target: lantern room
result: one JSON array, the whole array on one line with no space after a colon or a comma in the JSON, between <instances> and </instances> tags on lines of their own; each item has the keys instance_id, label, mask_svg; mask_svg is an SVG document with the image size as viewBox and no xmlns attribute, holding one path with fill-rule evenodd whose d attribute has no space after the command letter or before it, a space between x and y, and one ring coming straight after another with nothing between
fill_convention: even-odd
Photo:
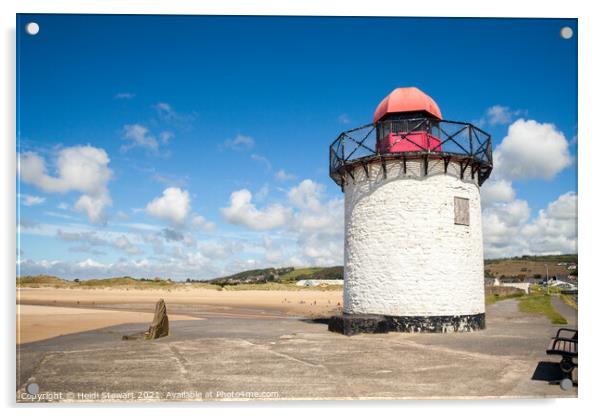
<instances>
[{"instance_id":1,"label":"lantern room","mask_svg":"<svg viewBox=\"0 0 602 416\"><path fill-rule=\"evenodd\" d=\"M440 109L434 100L416 87L409 87L405 88L397 88L381 101L374 113L373 121L377 126L377 153L393 153L427 151L441 151L441 139L434 133L433 128L437 126L442 117Z\"/></svg>"}]
</instances>

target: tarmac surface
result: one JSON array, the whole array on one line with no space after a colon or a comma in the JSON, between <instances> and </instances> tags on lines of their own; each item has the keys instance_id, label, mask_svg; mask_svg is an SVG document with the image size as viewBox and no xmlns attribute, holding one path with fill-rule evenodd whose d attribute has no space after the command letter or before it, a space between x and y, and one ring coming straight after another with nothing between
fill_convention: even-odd
<instances>
[{"instance_id":1,"label":"tarmac surface","mask_svg":"<svg viewBox=\"0 0 602 416\"><path fill-rule=\"evenodd\" d=\"M190 310L190 314L208 319L171 322L171 336L153 341L122 341L121 336L145 330L146 324L126 324L20 345L17 357L17 401L26 403L39 401L86 402L237 400L257 399L262 400L484 398L520 398L577 397L577 387L565 392L550 381L560 378L556 363L560 357L546 356L545 349L558 327L550 324L546 317L518 312L516 300L499 301L487 308L487 330L470 333L427 334L365 334L348 337L328 331L326 324L283 315L270 311L209 308ZM169 313L186 313L186 306L180 305L174 311L167 304ZM569 323L576 324L576 316Z\"/></svg>"}]
</instances>

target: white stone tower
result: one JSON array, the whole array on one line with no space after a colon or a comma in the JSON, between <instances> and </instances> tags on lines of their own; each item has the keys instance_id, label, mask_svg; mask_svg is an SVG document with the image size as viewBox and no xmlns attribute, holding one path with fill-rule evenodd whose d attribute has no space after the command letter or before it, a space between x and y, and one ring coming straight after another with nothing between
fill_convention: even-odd
<instances>
[{"instance_id":1,"label":"white stone tower","mask_svg":"<svg viewBox=\"0 0 602 416\"><path fill-rule=\"evenodd\" d=\"M377 106L372 124L342 133L330 147L330 175L345 193L345 274L343 315L331 320L329 329L349 335L360 332L413 331L432 332L471 331L485 328L484 279L480 187L492 171L492 149L490 135L470 124L443 120L439 108L433 99L418 89L412 87L396 89Z\"/></svg>"}]
</instances>

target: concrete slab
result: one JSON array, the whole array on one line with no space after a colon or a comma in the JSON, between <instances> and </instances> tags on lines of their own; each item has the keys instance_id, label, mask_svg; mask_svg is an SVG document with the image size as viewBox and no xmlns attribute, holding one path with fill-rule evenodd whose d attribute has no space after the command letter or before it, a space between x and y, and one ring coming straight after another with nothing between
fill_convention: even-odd
<instances>
[{"instance_id":1,"label":"concrete slab","mask_svg":"<svg viewBox=\"0 0 602 416\"><path fill-rule=\"evenodd\" d=\"M443 334L366 334L349 337L329 332L326 325L286 316L254 316L242 318L217 315L204 320L174 322L169 337L153 341L121 341L121 335L144 329L144 324L121 325L22 345L19 352L17 401L47 400L51 396L32 398L25 393L28 383L37 382L41 393L53 393L52 397L61 402L147 401L270 399L343 399L461 398L576 397L577 388L566 392L548 382L531 379L540 362L558 361L545 355L545 347L556 329L545 317L520 313L514 300L496 303L487 309L487 330L471 333Z\"/></svg>"}]
</instances>

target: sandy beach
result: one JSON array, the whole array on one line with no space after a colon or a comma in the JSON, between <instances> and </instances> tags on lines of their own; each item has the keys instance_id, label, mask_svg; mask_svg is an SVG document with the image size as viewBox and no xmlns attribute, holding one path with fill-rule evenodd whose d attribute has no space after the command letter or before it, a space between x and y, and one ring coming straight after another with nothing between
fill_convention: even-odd
<instances>
[{"instance_id":1,"label":"sandy beach","mask_svg":"<svg viewBox=\"0 0 602 416\"><path fill-rule=\"evenodd\" d=\"M17 305L17 344L32 342L64 335L96 329L126 323L135 323L152 322L153 313L120 311L80 308L28 305ZM170 321L201 319L201 318L182 315L171 315Z\"/></svg>"},{"instance_id":2,"label":"sandy beach","mask_svg":"<svg viewBox=\"0 0 602 416\"><path fill-rule=\"evenodd\" d=\"M342 291L323 291L311 290L289 291L246 290L234 291L221 291L202 288L182 288L177 290L104 288L95 289L45 288L20 288L17 292L17 344L32 342L64 335L126 323L150 323L155 303L161 298L165 300L171 321L181 320L200 319L216 316L249 318L258 317L275 319L281 316L294 316L315 317L331 315L339 310L342 303Z\"/></svg>"}]
</instances>

